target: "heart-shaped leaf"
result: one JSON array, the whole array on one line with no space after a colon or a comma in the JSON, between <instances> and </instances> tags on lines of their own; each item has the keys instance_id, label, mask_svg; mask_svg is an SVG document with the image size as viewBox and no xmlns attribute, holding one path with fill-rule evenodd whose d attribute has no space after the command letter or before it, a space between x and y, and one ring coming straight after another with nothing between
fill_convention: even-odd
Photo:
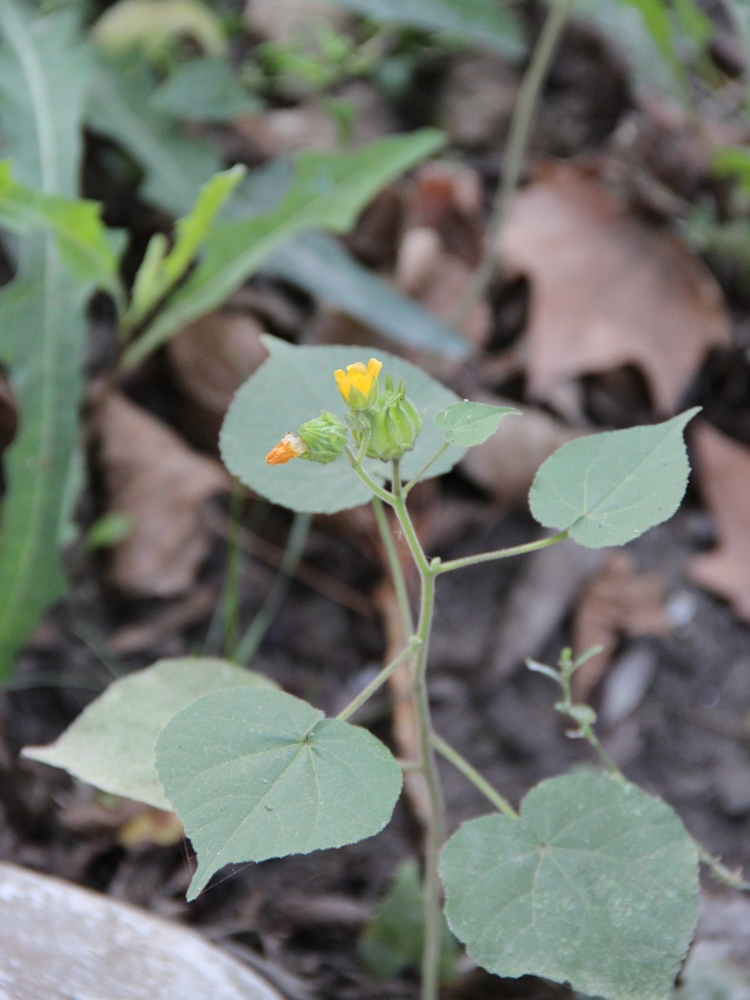
<instances>
[{"instance_id":1,"label":"heart-shaped leaf","mask_svg":"<svg viewBox=\"0 0 750 1000\"><path fill-rule=\"evenodd\" d=\"M367 349L338 346L298 347L266 335L262 340L272 355L238 391L230 407L222 428L220 444L223 459L230 471L244 483L273 502L295 510L319 513L332 513L365 503L371 498L370 492L352 471L344 458L327 465L294 460L283 466L268 466L264 457L287 432L296 432L300 425L326 410L342 418L347 408L336 386L333 372L359 360L366 362L372 353ZM447 405L459 401L456 395L409 362L378 349L374 353L383 363L381 378L387 373L405 380L407 393L424 415L423 425L413 450L406 455L402 463L403 476L407 479L419 472L444 444L442 433L434 427L433 416ZM452 445L430 468L428 476L439 475L449 470L462 456L462 450ZM369 471L380 481L390 476L390 465L373 461L367 463Z\"/></svg>"},{"instance_id":2,"label":"heart-shaped leaf","mask_svg":"<svg viewBox=\"0 0 750 1000\"><path fill-rule=\"evenodd\" d=\"M542 781L524 798L518 820L493 814L465 823L445 846L440 867L447 894L446 913L450 926L477 963L499 976L514 977L531 974L559 982L570 982L575 990L613 1000L666 1000L689 945L697 919L698 869L696 848L672 808L632 785L587 772Z\"/></svg>"},{"instance_id":3,"label":"heart-shaped leaf","mask_svg":"<svg viewBox=\"0 0 750 1000\"><path fill-rule=\"evenodd\" d=\"M270 679L224 660L197 657L163 660L150 667L114 681L100 697L93 701L56 741L49 746L24 748L23 756L64 769L77 778L105 791L144 802L164 810L172 808L164 793L155 770L154 749L158 733L174 714L202 695L229 687L276 687Z\"/></svg>"},{"instance_id":4,"label":"heart-shaped leaf","mask_svg":"<svg viewBox=\"0 0 750 1000\"><path fill-rule=\"evenodd\" d=\"M660 424L591 435L565 444L541 465L531 487L529 499L532 514L542 525L560 530L569 529L570 536L584 546L594 548L624 544L642 534L649 528L666 520L675 513L684 495L690 470L682 433L685 426L700 409L694 408Z\"/></svg>"},{"instance_id":5,"label":"heart-shaped leaf","mask_svg":"<svg viewBox=\"0 0 750 1000\"><path fill-rule=\"evenodd\" d=\"M469 447L481 444L494 434L503 418L510 414L520 415L519 411L512 407L506 407L474 402L465 401L450 405L436 415L434 422L436 428L442 431L447 442L463 447Z\"/></svg>"},{"instance_id":6,"label":"heart-shaped leaf","mask_svg":"<svg viewBox=\"0 0 750 1000\"><path fill-rule=\"evenodd\" d=\"M210 694L192 703L171 719L157 739L157 772L198 854L198 868L188 892L188 900L195 898L216 871L228 863L262 860L353 843L379 832L390 818L402 784L401 768L386 747L366 730L335 719L329 719L307 703L280 691L237 689Z\"/></svg>"}]
</instances>

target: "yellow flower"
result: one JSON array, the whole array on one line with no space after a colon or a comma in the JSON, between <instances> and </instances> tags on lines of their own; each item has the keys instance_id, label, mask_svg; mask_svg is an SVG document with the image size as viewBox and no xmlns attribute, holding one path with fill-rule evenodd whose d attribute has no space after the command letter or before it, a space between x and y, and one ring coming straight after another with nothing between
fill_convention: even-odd
<instances>
[{"instance_id":1,"label":"yellow flower","mask_svg":"<svg viewBox=\"0 0 750 1000\"><path fill-rule=\"evenodd\" d=\"M361 361L347 366L346 372L341 369L334 371L337 386L344 399L352 409L365 409L371 405L377 392L377 378L383 363L371 357L366 367Z\"/></svg>"},{"instance_id":2,"label":"yellow flower","mask_svg":"<svg viewBox=\"0 0 750 1000\"><path fill-rule=\"evenodd\" d=\"M288 433L282 439L269 453L266 457L266 462L270 465L286 464L289 460L301 457L307 450L303 442L294 434Z\"/></svg>"}]
</instances>

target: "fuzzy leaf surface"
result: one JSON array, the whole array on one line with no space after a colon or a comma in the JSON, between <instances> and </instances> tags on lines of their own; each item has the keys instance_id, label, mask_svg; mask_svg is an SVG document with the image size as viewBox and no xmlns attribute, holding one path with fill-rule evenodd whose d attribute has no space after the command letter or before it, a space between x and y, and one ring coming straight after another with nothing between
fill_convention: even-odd
<instances>
[{"instance_id":1,"label":"fuzzy leaf surface","mask_svg":"<svg viewBox=\"0 0 750 1000\"><path fill-rule=\"evenodd\" d=\"M262 860L350 844L378 833L388 822L402 786L401 768L386 747L366 730L335 719L329 719L307 703L282 692L246 689L221 691L199 698L172 718L159 735L156 751L158 775L196 850L199 864L188 891L188 900L195 898L215 873L226 864Z\"/></svg>"},{"instance_id":2,"label":"fuzzy leaf surface","mask_svg":"<svg viewBox=\"0 0 750 1000\"><path fill-rule=\"evenodd\" d=\"M453 835L442 852L441 873L447 892L446 913L450 926L477 963L499 976L514 977L531 974L559 982L570 982L574 990L612 1000L667 1000L698 921L698 868L696 848L672 808L632 785L586 772L546 780L531 790L523 801L518 820L495 814L468 821Z\"/></svg>"},{"instance_id":3,"label":"fuzzy leaf surface","mask_svg":"<svg viewBox=\"0 0 750 1000\"><path fill-rule=\"evenodd\" d=\"M145 802L157 808L168 810L172 808L164 793L155 769L155 743L160 731L172 716L194 700L206 694L227 688L249 687L274 688L275 684L268 678L220 659L189 657L159 661L151 667L115 680L101 696L89 704L61 736L50 746L24 748L24 756L65 770L75 777L107 792Z\"/></svg>"},{"instance_id":4,"label":"fuzzy leaf surface","mask_svg":"<svg viewBox=\"0 0 750 1000\"><path fill-rule=\"evenodd\" d=\"M332 513L368 502L372 494L342 458L328 465L299 460L280 466L268 466L265 455L289 431L295 432L301 424L327 410L342 419L347 408L336 386L332 372L358 360L367 361L370 355L367 349L338 346L296 347L276 338L265 336L263 340L271 355L238 391L225 418L220 437L221 455L229 470L244 483L272 501L295 510L320 513ZM406 454L402 462L402 474L407 479L419 472L444 443L443 435L433 424L433 415L458 399L454 393L405 360L378 349L377 356L383 363L382 377L387 373L405 380L408 396L424 414L423 425L413 450ZM463 455L463 449L451 445L428 471L428 476L439 475L449 470ZM390 465L367 459L367 469L380 481L390 476Z\"/></svg>"},{"instance_id":5,"label":"fuzzy leaf surface","mask_svg":"<svg viewBox=\"0 0 750 1000\"><path fill-rule=\"evenodd\" d=\"M530 491L529 500L532 514L543 526L560 530L568 529L571 537L586 547L595 548L624 544L674 515L684 495L690 470L683 438L684 427L700 409L693 408L663 423L592 435L569 442L547 459L538 470Z\"/></svg>"},{"instance_id":6,"label":"fuzzy leaf surface","mask_svg":"<svg viewBox=\"0 0 750 1000\"><path fill-rule=\"evenodd\" d=\"M469 447L481 444L495 433L503 417L513 414L520 415L516 408L464 401L450 406L438 413L434 421L436 429L442 431L446 441L461 447Z\"/></svg>"},{"instance_id":7,"label":"fuzzy leaf surface","mask_svg":"<svg viewBox=\"0 0 750 1000\"><path fill-rule=\"evenodd\" d=\"M133 366L190 322L220 305L254 272L268 255L287 237L302 230L320 227L343 233L353 226L360 212L381 188L440 148L445 142L444 133L434 129L423 129L408 135L387 137L354 152L302 152L295 158L293 181L279 203L268 211L249 219L229 222L215 226L207 237L201 261L182 287L171 298L167 306L125 354L125 365Z\"/></svg>"}]
</instances>

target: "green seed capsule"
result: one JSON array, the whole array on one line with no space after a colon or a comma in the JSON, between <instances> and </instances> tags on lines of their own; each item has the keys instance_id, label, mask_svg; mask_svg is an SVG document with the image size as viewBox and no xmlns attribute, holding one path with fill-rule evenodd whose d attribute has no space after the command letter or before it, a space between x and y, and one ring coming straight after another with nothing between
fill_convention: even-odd
<instances>
[{"instance_id":1,"label":"green seed capsule","mask_svg":"<svg viewBox=\"0 0 750 1000\"><path fill-rule=\"evenodd\" d=\"M306 451L301 457L322 464L329 464L342 456L348 437L346 427L336 416L326 411L322 411L320 417L314 419L307 422L300 427L298 433L299 438L306 447Z\"/></svg>"}]
</instances>

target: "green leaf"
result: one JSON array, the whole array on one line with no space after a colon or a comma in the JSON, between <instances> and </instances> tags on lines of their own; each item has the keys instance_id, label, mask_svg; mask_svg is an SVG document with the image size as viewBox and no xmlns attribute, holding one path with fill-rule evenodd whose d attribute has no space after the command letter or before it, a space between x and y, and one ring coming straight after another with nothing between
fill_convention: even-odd
<instances>
[{"instance_id":1,"label":"green leaf","mask_svg":"<svg viewBox=\"0 0 750 1000\"><path fill-rule=\"evenodd\" d=\"M142 197L177 215L190 211L201 187L221 167L218 153L207 143L181 133L171 117L152 108L149 103L153 88L153 78L148 66L134 57L116 62L102 56L98 61L96 72L91 86L87 120L92 130L105 136L124 147L143 168L145 176L141 191Z\"/></svg>"},{"instance_id":2,"label":"green leaf","mask_svg":"<svg viewBox=\"0 0 750 1000\"><path fill-rule=\"evenodd\" d=\"M35 229L49 227L55 236L59 253L65 263L80 282L113 292L118 299L122 299L122 291L117 273L118 264L116 256L109 244L101 217L100 203L84 200L73 200L43 193L19 183L11 177L11 161L1 161L0 166L0 223L18 234L25 234Z\"/></svg>"},{"instance_id":3,"label":"green leaf","mask_svg":"<svg viewBox=\"0 0 750 1000\"><path fill-rule=\"evenodd\" d=\"M187 896L194 900L215 872L228 863L262 860L350 844L378 833L389 820L402 785L401 768L386 747L366 730L329 718L305 702L279 691L234 690L205 695L174 716L161 732L156 745L157 770L168 797L174 805L198 854L198 867Z\"/></svg>"},{"instance_id":4,"label":"green leaf","mask_svg":"<svg viewBox=\"0 0 750 1000\"><path fill-rule=\"evenodd\" d=\"M150 101L152 107L173 117L196 122L230 122L239 117L259 112L263 106L258 100L251 97L233 72L228 60L222 57L193 59L179 67L153 94Z\"/></svg>"},{"instance_id":5,"label":"green leaf","mask_svg":"<svg viewBox=\"0 0 750 1000\"><path fill-rule=\"evenodd\" d=\"M352 227L360 212L383 186L440 148L445 142L444 134L435 129L423 129L408 135L387 137L354 152L303 152L294 160L294 179L281 201L268 212L247 220L230 222L215 226L207 238L203 257L195 270L145 332L124 354L124 365L131 368L190 322L221 304L252 274L275 247L288 236L303 229L323 227L342 233Z\"/></svg>"},{"instance_id":6,"label":"green leaf","mask_svg":"<svg viewBox=\"0 0 750 1000\"><path fill-rule=\"evenodd\" d=\"M202 187L192 211L186 216L178 220L175 227L175 241L171 252L166 253L166 242L163 234L156 234L152 237L134 283L132 303L124 319L124 325L131 328L150 312L155 306L185 274L204 240L216 216L247 172L243 165L236 165L228 170L218 173Z\"/></svg>"},{"instance_id":7,"label":"green leaf","mask_svg":"<svg viewBox=\"0 0 750 1000\"><path fill-rule=\"evenodd\" d=\"M687 951L698 916L698 871L696 847L670 806L632 785L585 772L543 781L524 798L518 820L492 814L464 824L444 847L440 869L447 893L446 912L450 926L478 964L500 976L516 978L529 973L558 982L570 982L574 990L615 1000L666 1000Z\"/></svg>"},{"instance_id":8,"label":"green leaf","mask_svg":"<svg viewBox=\"0 0 750 1000\"><path fill-rule=\"evenodd\" d=\"M452 329L377 274L361 265L338 241L322 232L308 232L286 241L261 265L263 272L275 275L315 297L331 303L341 310L383 333L394 341L410 348L424 349L461 361L470 355L470 345Z\"/></svg>"},{"instance_id":9,"label":"green leaf","mask_svg":"<svg viewBox=\"0 0 750 1000\"><path fill-rule=\"evenodd\" d=\"M383 24L408 25L437 32L482 48L509 56L519 55L525 50L518 20L507 6L485 0L336 0L340 5Z\"/></svg>"},{"instance_id":10,"label":"green leaf","mask_svg":"<svg viewBox=\"0 0 750 1000\"><path fill-rule=\"evenodd\" d=\"M586 547L596 548L624 544L672 516L678 508L686 490L689 468L682 432L687 423L700 409L693 408L661 424L592 435L569 442L547 459L537 472L529 496L532 515L544 526L569 531L571 537Z\"/></svg>"},{"instance_id":11,"label":"green leaf","mask_svg":"<svg viewBox=\"0 0 750 1000\"><path fill-rule=\"evenodd\" d=\"M393 979L406 969L420 970L424 945L424 892L416 861L408 861L401 864L392 885L378 907L377 913L360 938L358 949L365 966L379 981ZM439 975L441 983L449 983L457 976L456 962L461 949L445 922L444 924Z\"/></svg>"},{"instance_id":12,"label":"green leaf","mask_svg":"<svg viewBox=\"0 0 750 1000\"><path fill-rule=\"evenodd\" d=\"M495 433L504 416L521 414L516 408L464 401L449 406L436 415L434 421L435 427L443 432L446 441L464 447L469 447L481 444Z\"/></svg>"},{"instance_id":13,"label":"green leaf","mask_svg":"<svg viewBox=\"0 0 750 1000\"><path fill-rule=\"evenodd\" d=\"M155 769L155 743L160 731L175 714L202 695L230 688L274 688L273 682L269 679L223 660L208 658L179 658L160 661L150 667L114 681L101 696L92 702L53 744L43 747L25 747L23 756L66 770L75 777L106 792L145 802L157 808L168 810L172 808L164 793Z\"/></svg>"},{"instance_id":14,"label":"green leaf","mask_svg":"<svg viewBox=\"0 0 750 1000\"><path fill-rule=\"evenodd\" d=\"M3 458L7 491L3 501L0 552L0 678L11 672L14 655L35 627L45 608L64 593L65 586L58 557L58 540L68 507L66 486L75 463L78 411L82 396L81 369L86 328L83 293L62 262L49 233L35 233L20 241L16 278L0 291L0 360L8 369L20 415L20 431ZM3 150L26 185L46 197L75 198L78 192L84 95L89 79L89 50L80 41L77 18L71 10L41 17L21 0L0 0L0 124L4 141Z\"/></svg>"},{"instance_id":15,"label":"green leaf","mask_svg":"<svg viewBox=\"0 0 750 1000\"><path fill-rule=\"evenodd\" d=\"M325 410L343 418L346 406L335 384L333 372L358 360L367 361L370 355L367 349L338 346L296 347L270 336L264 336L263 341L271 356L238 391L226 415L220 438L222 458L230 471L245 484L275 503L297 510L321 513L332 513L368 502L372 495L343 458L327 466L305 461L294 461L282 466L268 466L264 457L284 435ZM443 435L432 425L432 414L458 399L453 393L415 366L393 355L377 350L377 358L383 362L381 377L388 373L405 380L409 397L425 415L423 426L413 450L402 461L403 476L407 479L417 474L443 445ZM463 450L452 445L430 468L428 476L436 476L448 471L462 456ZM366 462L367 469L379 480L390 477L390 467L381 462Z\"/></svg>"}]
</instances>

